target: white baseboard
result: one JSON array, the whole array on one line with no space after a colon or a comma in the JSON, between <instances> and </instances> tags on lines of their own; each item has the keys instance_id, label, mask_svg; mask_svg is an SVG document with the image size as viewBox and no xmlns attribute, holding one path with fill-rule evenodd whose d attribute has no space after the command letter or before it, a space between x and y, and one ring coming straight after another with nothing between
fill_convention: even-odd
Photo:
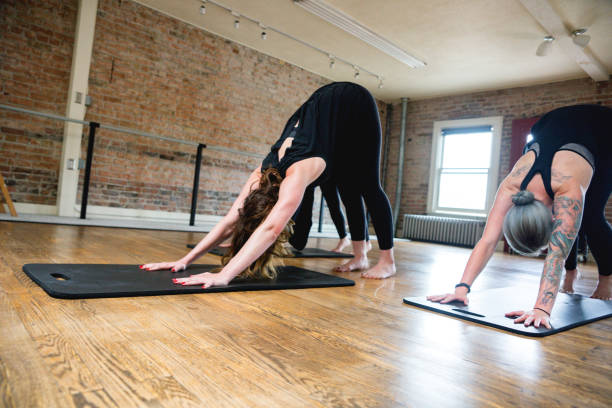
<instances>
[{"instance_id":1,"label":"white baseboard","mask_svg":"<svg viewBox=\"0 0 612 408\"><path fill-rule=\"evenodd\" d=\"M187 223L190 217L190 213L183 213L135 209L111 207L89 205L87 208L87 219L106 219L129 220L149 220L157 222L180 223ZM57 215L57 206L51 205L24 203L15 203L15 208L18 214L45 215ZM196 214L196 220L201 223L216 223L224 217L212 215ZM73 217L78 217L80 214L80 205L75 205Z\"/></svg>"},{"instance_id":2,"label":"white baseboard","mask_svg":"<svg viewBox=\"0 0 612 408\"><path fill-rule=\"evenodd\" d=\"M87 208L87 220L117 220L117 226L121 225L120 221L149 221L157 223L180 224L188 225L190 217L189 213L170 212L138 209L134 209L89 205ZM53 216L57 215L57 206L37 204L21 203L15 203L16 210L19 215L23 214L36 215L49 215ZM224 217L215 215L196 214L196 225L206 226L208 230L218 223ZM311 229L312 236L323 235L334 235L336 232L334 224L323 224L323 229L322 233L318 233L318 224L314 223ZM75 204L73 217L79 217L80 213L80 205Z\"/></svg>"},{"instance_id":3,"label":"white baseboard","mask_svg":"<svg viewBox=\"0 0 612 408\"><path fill-rule=\"evenodd\" d=\"M157 222L178 223L187 223L190 217L190 213L184 213L157 211L152 210L134 209L98 206L87 206L87 219L93 219L142 220L149 220ZM196 214L196 222L199 226L201 224L214 225L224 217L214 215ZM323 224L322 233L328 234L337 232L333 224ZM318 224L313 223L311 230L311 234L318 234ZM75 215L80 214L80 205L75 205Z\"/></svg>"},{"instance_id":4,"label":"white baseboard","mask_svg":"<svg viewBox=\"0 0 612 408\"><path fill-rule=\"evenodd\" d=\"M34 204L26 203L14 203L15 208L18 215L21 214L47 215L57 215L57 206L53 205Z\"/></svg>"},{"instance_id":5,"label":"white baseboard","mask_svg":"<svg viewBox=\"0 0 612 408\"><path fill-rule=\"evenodd\" d=\"M129 220L149 220L157 222L178 223L187 223L190 218L190 213L170 212L139 209L135 209L111 207L87 205L87 219L106 219ZM222 219L222 216L200 214L196 214L196 221L199 223L216 223ZM80 205L74 205L75 215L80 214Z\"/></svg>"}]
</instances>

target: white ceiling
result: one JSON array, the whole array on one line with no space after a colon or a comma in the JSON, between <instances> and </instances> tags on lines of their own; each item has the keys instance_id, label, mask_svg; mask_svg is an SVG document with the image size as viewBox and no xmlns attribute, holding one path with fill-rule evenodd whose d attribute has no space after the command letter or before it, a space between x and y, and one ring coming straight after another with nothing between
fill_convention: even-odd
<instances>
[{"instance_id":1,"label":"white ceiling","mask_svg":"<svg viewBox=\"0 0 612 408\"><path fill-rule=\"evenodd\" d=\"M384 77L384 87L379 90L377 78L362 73L357 81L367 87L377 98L391 102L403 97L419 99L523 86L587 77L578 64L553 42L552 53L545 57L537 57L534 52L547 33L518 0L324 0L331 6L340 10L427 64L424 68L413 69L294 4L292 0L217 0L235 11L278 29ZM352 68L339 62L330 70L328 57L268 30L268 40L261 40L259 27L243 19L238 30L233 27L234 15L209 3L205 16L199 13L200 0L135 0L140 3L205 30L285 61L332 80L354 81ZM588 33L592 37L587 49L608 71L612 72L612 0L548 0L569 31L578 28L588 28Z\"/></svg>"}]
</instances>

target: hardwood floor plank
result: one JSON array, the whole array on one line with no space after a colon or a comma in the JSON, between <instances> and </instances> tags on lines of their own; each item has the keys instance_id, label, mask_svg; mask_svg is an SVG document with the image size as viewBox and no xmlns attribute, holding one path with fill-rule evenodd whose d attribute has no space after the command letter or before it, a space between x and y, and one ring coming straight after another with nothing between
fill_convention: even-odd
<instances>
[{"instance_id":1,"label":"hardwood floor plank","mask_svg":"<svg viewBox=\"0 0 612 408\"><path fill-rule=\"evenodd\" d=\"M85 392L80 392L72 394L73 403L76 408L107 407L111 407L120 408L116 401L103 389L98 389L94 390L90 390Z\"/></svg>"},{"instance_id":2,"label":"hardwood floor plank","mask_svg":"<svg viewBox=\"0 0 612 408\"><path fill-rule=\"evenodd\" d=\"M612 318L541 339L523 337L403 305L402 297L452 290L470 253L467 249L412 242L397 242L398 275L383 281L361 279L358 272L337 274L356 281L355 287L101 299L67 300L51 298L21 272L22 264L31 262L92 263L140 263L178 258L185 253L185 243L193 243L202 236L189 233L128 230L0 222L0 406L116 407L360 407L481 406L491 407L568 406L608 407L612 398ZM519 282L536 292L543 261L496 253L473 290L501 287ZM289 259L288 264L328 273L343 260L327 259ZM580 266L584 278L575 287L586 295L594 286L597 272L593 265ZM334 240L311 239L308 245L331 249ZM220 258L206 255L199 263L218 263ZM371 262L378 257L374 249Z\"/></svg>"},{"instance_id":3,"label":"hardwood floor plank","mask_svg":"<svg viewBox=\"0 0 612 408\"><path fill-rule=\"evenodd\" d=\"M62 389L52 374L45 365L37 351L36 346L28 334L11 305L8 296L0 290L0 368L2 396L0 399L6 407L23 407L27 406L40 407L67 407L72 406L69 395Z\"/></svg>"}]
</instances>

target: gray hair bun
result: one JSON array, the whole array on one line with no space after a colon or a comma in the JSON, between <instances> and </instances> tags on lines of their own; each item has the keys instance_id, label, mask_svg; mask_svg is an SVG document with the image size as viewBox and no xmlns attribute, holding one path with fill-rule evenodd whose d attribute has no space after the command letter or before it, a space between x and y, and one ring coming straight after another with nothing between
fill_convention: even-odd
<instances>
[{"instance_id":1,"label":"gray hair bun","mask_svg":"<svg viewBox=\"0 0 612 408\"><path fill-rule=\"evenodd\" d=\"M527 205L533 202L534 200L534 194L529 191L525 190L521 190L516 194L512 196L512 201L516 206L520 206Z\"/></svg>"}]
</instances>

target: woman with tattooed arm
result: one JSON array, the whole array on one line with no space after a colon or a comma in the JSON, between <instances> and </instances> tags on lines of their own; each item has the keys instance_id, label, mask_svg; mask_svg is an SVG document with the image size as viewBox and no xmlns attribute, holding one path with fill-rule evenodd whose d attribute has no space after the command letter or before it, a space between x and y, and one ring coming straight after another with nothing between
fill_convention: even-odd
<instances>
[{"instance_id":1,"label":"woman with tattooed arm","mask_svg":"<svg viewBox=\"0 0 612 408\"><path fill-rule=\"evenodd\" d=\"M515 311L507 313L507 317L517 317L514 322L550 328L550 316L561 282L564 266L566 273L562 291L571 293L576 275L576 239L581 223L589 246L598 266L599 282L591 297L612 301L612 228L605 218L604 209L612 190L612 108L595 105L577 105L557 109L545 114L531 129L533 140L525 147L523 156L518 160L511 172L500 185L482 237L473 250L460 281L455 287L454 293L428 296L428 300L444 303L461 300L467 305L471 285L490 259L503 232L510 246L523 255L537 255L544 247L548 249L535 305L531 311Z\"/></svg>"}]
</instances>

